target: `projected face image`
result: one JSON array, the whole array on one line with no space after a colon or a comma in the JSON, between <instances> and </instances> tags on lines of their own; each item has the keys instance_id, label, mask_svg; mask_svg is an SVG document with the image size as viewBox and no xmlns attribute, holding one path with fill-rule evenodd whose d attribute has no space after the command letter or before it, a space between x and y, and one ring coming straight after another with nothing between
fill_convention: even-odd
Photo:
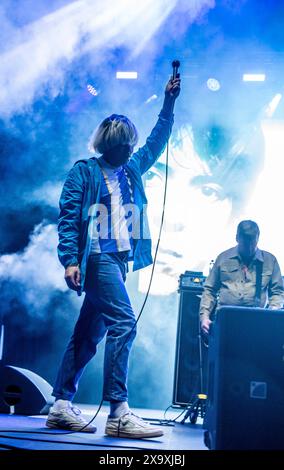
<instances>
[{"instance_id":1,"label":"projected face image","mask_svg":"<svg viewBox=\"0 0 284 470\"><path fill-rule=\"evenodd\" d=\"M205 129L193 129L189 126L179 129L177 136L172 139L169 154L167 199L165 216L163 229L151 292L155 294L165 295L177 290L179 277L185 270L202 271L207 275L210 261L222 251L230 247L235 237L235 221L239 214L249 191L248 184L252 189L251 178L261 163L261 150L254 144L252 156L245 139L241 143L238 136L231 134L217 126ZM146 173L145 188L149 203L148 213L153 243L155 247L160 226L166 165L165 166L165 155ZM150 268L141 271L139 279L139 290L146 291ZM261 135L258 131L255 136L262 142Z\"/></svg>"}]
</instances>

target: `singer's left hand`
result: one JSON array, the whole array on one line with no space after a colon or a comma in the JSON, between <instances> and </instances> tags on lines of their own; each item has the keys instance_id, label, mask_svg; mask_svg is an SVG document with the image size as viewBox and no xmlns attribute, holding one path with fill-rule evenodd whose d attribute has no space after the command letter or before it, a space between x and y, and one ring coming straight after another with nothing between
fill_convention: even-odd
<instances>
[{"instance_id":1,"label":"singer's left hand","mask_svg":"<svg viewBox=\"0 0 284 470\"><path fill-rule=\"evenodd\" d=\"M165 93L167 95L174 98L175 99L179 96L180 92L180 87L181 79L179 78L174 79L171 77L166 86Z\"/></svg>"}]
</instances>

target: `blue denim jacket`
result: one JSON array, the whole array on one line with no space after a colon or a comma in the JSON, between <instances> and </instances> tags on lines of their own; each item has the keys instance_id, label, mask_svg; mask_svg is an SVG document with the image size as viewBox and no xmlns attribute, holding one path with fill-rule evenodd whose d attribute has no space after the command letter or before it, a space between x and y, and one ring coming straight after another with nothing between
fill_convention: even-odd
<instances>
[{"instance_id":1,"label":"blue denim jacket","mask_svg":"<svg viewBox=\"0 0 284 470\"><path fill-rule=\"evenodd\" d=\"M60 199L60 211L58 227L59 240L58 249L58 254L61 264L66 268L71 265L79 264L81 272L81 288L78 294L80 295L84 289L86 269L91 246L91 240L88 229L90 221L90 209L93 204L99 203L100 198L101 170L95 157L89 159L79 160L70 171L65 182ZM143 229L143 238L135 240L132 260L134 271L152 264L151 241L146 211L145 210L147 202L142 180L142 176L155 162L163 152L170 135L173 123L173 113L163 109L160 113L158 120L150 135L146 140L146 144L135 152L125 167L130 177L134 193L134 202L140 210L140 222Z\"/></svg>"}]
</instances>

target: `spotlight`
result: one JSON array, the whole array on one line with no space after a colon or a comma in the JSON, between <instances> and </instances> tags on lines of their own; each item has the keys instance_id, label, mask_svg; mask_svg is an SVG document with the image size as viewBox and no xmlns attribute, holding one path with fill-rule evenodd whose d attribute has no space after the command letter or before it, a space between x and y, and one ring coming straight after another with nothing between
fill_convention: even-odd
<instances>
[{"instance_id":1,"label":"spotlight","mask_svg":"<svg viewBox=\"0 0 284 470\"><path fill-rule=\"evenodd\" d=\"M209 90L214 91L218 91L221 87L220 83L217 79L213 78L209 78L207 81L207 86Z\"/></svg>"},{"instance_id":2,"label":"spotlight","mask_svg":"<svg viewBox=\"0 0 284 470\"><path fill-rule=\"evenodd\" d=\"M243 81L248 82L261 82L265 81L266 77L266 75L262 73L260 74L243 74Z\"/></svg>"},{"instance_id":3,"label":"spotlight","mask_svg":"<svg viewBox=\"0 0 284 470\"><path fill-rule=\"evenodd\" d=\"M99 92L95 87L90 84L87 85L87 90L90 91L88 92L94 96L96 96L100 93Z\"/></svg>"},{"instance_id":4,"label":"spotlight","mask_svg":"<svg viewBox=\"0 0 284 470\"><path fill-rule=\"evenodd\" d=\"M138 77L138 73L134 71L117 71L116 74L116 78L119 79L137 79Z\"/></svg>"}]
</instances>

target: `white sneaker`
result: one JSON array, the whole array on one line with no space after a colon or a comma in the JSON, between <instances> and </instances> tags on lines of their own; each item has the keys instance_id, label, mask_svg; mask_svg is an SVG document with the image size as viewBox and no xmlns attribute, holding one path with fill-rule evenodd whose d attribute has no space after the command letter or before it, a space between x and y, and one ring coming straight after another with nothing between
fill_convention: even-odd
<instances>
[{"instance_id":1,"label":"white sneaker","mask_svg":"<svg viewBox=\"0 0 284 470\"><path fill-rule=\"evenodd\" d=\"M148 423L141 418L135 415L131 412L127 412L127 413L118 418L112 418L108 417L105 430L105 434L109 436L127 438L132 438L136 439L143 438L159 437L164 434L161 428L153 426Z\"/></svg>"},{"instance_id":2,"label":"white sneaker","mask_svg":"<svg viewBox=\"0 0 284 470\"><path fill-rule=\"evenodd\" d=\"M76 407L72 406L68 406L68 407L56 410L51 406L46 423L46 426L50 428L55 428L64 429L72 431L82 432L95 433L96 431L96 427L86 421L81 415L81 411Z\"/></svg>"}]
</instances>

